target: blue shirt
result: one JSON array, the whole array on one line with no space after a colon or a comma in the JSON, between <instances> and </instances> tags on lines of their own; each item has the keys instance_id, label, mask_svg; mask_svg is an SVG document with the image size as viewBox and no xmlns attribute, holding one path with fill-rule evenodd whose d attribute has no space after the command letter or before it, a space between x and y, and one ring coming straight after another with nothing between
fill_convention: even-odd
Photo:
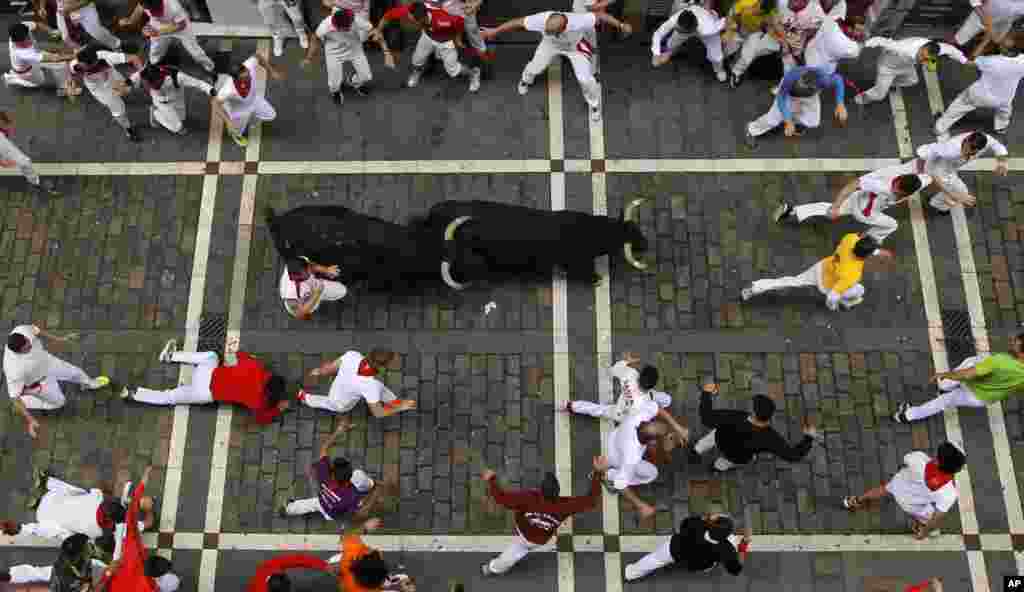
<instances>
[{"instance_id":1,"label":"blue shirt","mask_svg":"<svg viewBox=\"0 0 1024 592\"><path fill-rule=\"evenodd\" d=\"M837 104L843 104L845 97L845 88L843 78L837 73L829 73L821 67L802 66L790 70L784 77L780 85L777 95L777 105L785 120L792 120L792 114L790 107L791 90L796 81L807 72L814 72L816 76L816 88L819 92L831 85L835 88Z\"/></svg>"}]
</instances>

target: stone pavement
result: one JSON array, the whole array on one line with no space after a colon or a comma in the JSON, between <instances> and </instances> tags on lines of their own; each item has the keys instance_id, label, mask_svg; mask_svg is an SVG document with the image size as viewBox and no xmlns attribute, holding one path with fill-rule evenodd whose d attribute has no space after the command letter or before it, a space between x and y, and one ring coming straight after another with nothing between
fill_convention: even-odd
<instances>
[{"instance_id":1,"label":"stone pavement","mask_svg":"<svg viewBox=\"0 0 1024 592\"><path fill-rule=\"evenodd\" d=\"M895 211L901 229L887 241L896 261L867 268L865 304L842 314L829 313L812 290L739 301L739 289L755 278L798 273L831 251L852 223L776 227L768 215L778 200L827 201L852 175L896 161L902 152L889 103L851 110L850 127L838 130L827 117L834 102L824 99L824 125L796 142L772 135L753 153L742 144L742 124L769 108L768 80L751 79L735 92L717 83L692 55L651 71L645 36L601 47L605 121L593 129L570 69L555 70L521 98L513 88L534 46L502 45L494 76L476 96L438 70L414 90L400 89L410 52L397 73L385 70L379 53L370 54L378 84L369 98L348 96L341 109L328 102L324 72L299 69L296 47L282 61L289 79L269 86L279 119L258 129L248 151L207 130L211 115L203 97L190 94L191 135L181 139L147 128L142 146L129 145L90 96L69 107L48 93L3 91L19 119L17 142L58 182L61 197L39 197L14 176L0 177L9 214L0 220L6 264L0 272L0 303L9 325L33 321L57 332L82 332L82 342L54 352L92 372L109 372L118 384L173 385L179 371L154 360L163 339L187 337L223 351L226 330L298 388L307 370L351 348L389 347L400 354L383 379L401 396L418 399L419 411L377 421L361 407L352 413L356 427L333 449L393 489L381 512L386 528L370 539L433 591L456 579L482 589L478 565L512 535L510 515L488 501L478 471L492 466L508 487L533 487L549 469L568 474L562 492L584 494L592 456L602 447L597 420L557 417L555 407L567 397L598 400L602 356L635 350L661 369L661 388L674 396L672 411L700 435L696 387L709 379L723 384L717 406L747 410L752 394L766 393L780 403L775 427L795 441L804 415L815 418L825 437L803 463L767 459L722 478L679 457L639 494L657 504L656 520L641 524L629 507L612 500L563 529L555 546L487 586L508 589L526 583L561 592L583 586L622 590L621 570L692 512L725 509L756 534L744 576L663 574L630 587L660 591L681 582L693 589L891 590L934 574L946 577L947 590L995 590L1020 564L1024 532L1017 495L1024 425L1019 401L1001 406L1005 436L984 411L962 410L958 420L969 455L971 505L964 502L942 523L942 539L914 544L896 504L852 516L839 507L839 497L874 486L897 470L906 451L934 449L950 428L941 416L908 428L888 419L898 402L926 400L936 333L943 325L927 308L966 316L973 295L960 278L965 265L952 220ZM303 407L266 429L250 425L245 413L210 407L172 410L122 404L110 391L81 394L71 385L68 407L45 417L41 438L33 444L12 414L0 416L0 480L8 485L3 514L22 519L31 469L47 466L75 483L115 485L152 464L162 520L149 542L174 559L187 591L238 590L258 562L285 548L329 555L339 527L318 517L281 519L276 511L287 498L310 494L305 471L337 418ZM535 207L589 211L605 206L612 217L637 196L650 198L639 217L651 244L649 273L638 273L615 257L602 287L528 280L452 293L437 286L407 295L358 290L304 324L285 316L275 292L282 265L268 239L262 210L332 202L400 224L445 199L486 199ZM965 173L980 202L966 217L985 325L993 350L1003 349L1024 313L1024 264L1019 255L1024 223L1013 188L1023 166L1009 176ZM929 101L924 83L902 93L913 144L931 141ZM52 560L53 552L0 537L0 565ZM946 103L971 80L945 63L939 74ZM874 72L871 52L865 64L843 66L862 88ZM225 42L237 57L256 51L255 39ZM128 115L143 122L146 106L134 96ZM914 229L923 229L930 248L920 251Z\"/></svg>"}]
</instances>

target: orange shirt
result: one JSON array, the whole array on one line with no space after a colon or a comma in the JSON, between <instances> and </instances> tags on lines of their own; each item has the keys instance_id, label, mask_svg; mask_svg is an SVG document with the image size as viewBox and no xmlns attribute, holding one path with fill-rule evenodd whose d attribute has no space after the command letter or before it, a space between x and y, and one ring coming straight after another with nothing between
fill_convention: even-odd
<instances>
[{"instance_id":1,"label":"orange shirt","mask_svg":"<svg viewBox=\"0 0 1024 592\"><path fill-rule=\"evenodd\" d=\"M355 579L353 571L353 564L358 560L370 554L372 550L362 542L359 535L346 535L343 539L341 552L342 556L339 574L339 578L342 585L342 589L346 592L377 592L382 588L376 588L372 589L361 586Z\"/></svg>"}]
</instances>

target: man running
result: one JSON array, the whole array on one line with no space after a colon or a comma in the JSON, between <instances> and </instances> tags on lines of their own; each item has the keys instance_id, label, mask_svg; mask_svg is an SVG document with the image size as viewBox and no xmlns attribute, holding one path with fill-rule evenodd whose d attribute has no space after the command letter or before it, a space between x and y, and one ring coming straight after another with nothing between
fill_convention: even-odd
<instances>
[{"instance_id":1,"label":"man running","mask_svg":"<svg viewBox=\"0 0 1024 592\"><path fill-rule=\"evenodd\" d=\"M284 74L275 68L260 53L256 53L235 68L231 74L221 86L213 103L214 108L224 122L228 132L234 142L241 147L248 146L248 134L250 122L254 118L260 121L269 122L277 118L276 110L265 98L266 90L265 85L261 92L257 92L255 88L258 77L269 77L275 80L284 80ZM266 72L266 76L261 74L261 70Z\"/></svg>"},{"instance_id":2,"label":"man running","mask_svg":"<svg viewBox=\"0 0 1024 592\"><path fill-rule=\"evenodd\" d=\"M741 538L734 534L735 525L730 515L721 513L708 513L701 515L691 515L681 522L677 532L655 550L625 568L625 577L628 582L642 578L656 570L677 563L681 564L687 571L708 573L721 564L730 575L740 575L752 538L748 532Z\"/></svg>"},{"instance_id":3,"label":"man running","mask_svg":"<svg viewBox=\"0 0 1024 592\"><path fill-rule=\"evenodd\" d=\"M401 400L377 378L379 371L385 368L395 356L394 352L375 349L366 357L356 351L349 351L333 361L324 364L308 373L311 378L335 374L328 396L320 396L307 393L304 389L299 391L297 399L309 407L323 409L342 414L350 412L361 400L365 400L371 414L375 417L381 418L405 411L416 409L416 400Z\"/></svg>"}]
</instances>

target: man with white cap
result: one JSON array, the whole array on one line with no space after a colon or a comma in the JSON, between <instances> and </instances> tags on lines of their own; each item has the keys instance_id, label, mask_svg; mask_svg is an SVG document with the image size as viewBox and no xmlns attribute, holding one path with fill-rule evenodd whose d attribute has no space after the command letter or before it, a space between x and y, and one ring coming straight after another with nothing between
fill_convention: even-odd
<instances>
[{"instance_id":1,"label":"man with white cap","mask_svg":"<svg viewBox=\"0 0 1024 592\"><path fill-rule=\"evenodd\" d=\"M931 177L905 172L904 165L894 165L872 172L850 181L841 189L833 202L819 202L796 205L784 202L774 211L773 218L778 223L793 221L801 224L810 217L827 217L834 222L843 216L850 216L869 227L866 234L880 244L899 227L897 221L884 213L887 208L903 204L923 187L931 183Z\"/></svg>"},{"instance_id":2,"label":"man with white cap","mask_svg":"<svg viewBox=\"0 0 1024 592\"><path fill-rule=\"evenodd\" d=\"M81 369L50 354L39 338L41 336L65 343L77 339L77 335L56 336L35 325L21 325L14 328L8 337L3 360L3 372L6 378L8 393L13 402L16 411L25 419L29 436L36 438L39 424L29 410L51 411L63 407L66 401L59 382L74 382L89 390L94 390L110 385L110 379L104 375L93 379Z\"/></svg>"},{"instance_id":3,"label":"man with white cap","mask_svg":"<svg viewBox=\"0 0 1024 592\"><path fill-rule=\"evenodd\" d=\"M677 563L681 564L687 571L708 573L720 564L732 575L740 575L752 538L748 531L741 537L736 536L734 523L730 515L722 513L693 514L680 523L678 531L654 551L625 567L625 580L632 581L642 578L656 570Z\"/></svg>"},{"instance_id":4,"label":"man with white cap","mask_svg":"<svg viewBox=\"0 0 1024 592\"><path fill-rule=\"evenodd\" d=\"M947 139L950 128L963 117L978 108L987 108L995 110L994 123L994 131L998 134L1005 134L1009 126L1013 110L1013 101L1020 82L1024 77L1024 55L1020 55L1016 48L1005 46L1003 55L983 56L975 58L972 63L980 72L979 79L958 95L935 124L935 133L940 140Z\"/></svg>"},{"instance_id":5,"label":"man with white cap","mask_svg":"<svg viewBox=\"0 0 1024 592\"><path fill-rule=\"evenodd\" d=\"M934 194L928 203L932 210L941 214L948 214L953 207L973 207L978 199L970 193L965 183L958 175L959 170L981 156L994 153L997 161L992 173L1005 177L1008 173L1008 151L1003 144L990 135L979 132L967 132L946 140L922 146L917 149L917 158L902 165L906 173L928 175L940 191Z\"/></svg>"},{"instance_id":6,"label":"man with white cap","mask_svg":"<svg viewBox=\"0 0 1024 592\"><path fill-rule=\"evenodd\" d=\"M335 374L328 396L320 396L307 393L304 389L299 391L297 399L309 407L328 410L341 414L349 413L360 401L365 399L371 415L380 418L416 408L416 400L401 400L376 377L381 369L386 368L395 356L394 352L376 349L365 357L357 351L349 351L338 358L322 365L308 373L311 378Z\"/></svg>"},{"instance_id":7,"label":"man with white cap","mask_svg":"<svg viewBox=\"0 0 1024 592\"><path fill-rule=\"evenodd\" d=\"M598 22L608 23L627 34L633 32L630 26L603 12L591 12L586 14L546 11L506 22L497 28L483 32L484 41L492 40L500 33L518 30L524 30L542 33L543 37L532 59L525 67L517 89L520 95L525 95L537 76L545 71L556 57L563 56L569 60L583 92L583 96L590 107L592 121L599 121L601 117L600 109L602 89L594 75L593 64L593 48L586 39L586 34L596 28Z\"/></svg>"},{"instance_id":8,"label":"man with white cap","mask_svg":"<svg viewBox=\"0 0 1024 592\"><path fill-rule=\"evenodd\" d=\"M856 95L853 100L858 104L866 104L884 99L893 85L903 88L916 85L920 79L916 70L919 63L932 71L936 70L939 56L944 56L963 64L967 64L967 59L960 50L948 44L921 37L914 37L897 40L884 37L873 37L864 43L865 48L882 48L876 66L877 72L876 79L873 87Z\"/></svg>"},{"instance_id":9,"label":"man with white cap","mask_svg":"<svg viewBox=\"0 0 1024 592\"><path fill-rule=\"evenodd\" d=\"M121 26L127 28L134 27L146 20L146 24L143 28L143 35L149 40L150 50L149 61L155 64L161 62L173 42L177 41L203 69L210 73L214 73L214 63L199 44L195 35L191 30L189 16L178 0L141 0L132 14L128 17L120 20Z\"/></svg>"},{"instance_id":10,"label":"man with white cap","mask_svg":"<svg viewBox=\"0 0 1024 592\"><path fill-rule=\"evenodd\" d=\"M9 55L12 69L3 74L4 84L27 88L56 87L58 96L63 96L66 92L66 85L68 74L67 65L74 57L74 52L41 50L36 45L32 33L36 28L36 22L19 23L12 24L9 28Z\"/></svg>"},{"instance_id":11,"label":"man with white cap","mask_svg":"<svg viewBox=\"0 0 1024 592\"><path fill-rule=\"evenodd\" d=\"M653 34L651 49L653 55L652 66L657 67L667 64L688 39L692 37L699 37L705 46L706 56L720 82L727 82L727 76L723 64L724 59L721 34L725 28L726 20L713 11L691 4L672 14Z\"/></svg>"}]
</instances>

